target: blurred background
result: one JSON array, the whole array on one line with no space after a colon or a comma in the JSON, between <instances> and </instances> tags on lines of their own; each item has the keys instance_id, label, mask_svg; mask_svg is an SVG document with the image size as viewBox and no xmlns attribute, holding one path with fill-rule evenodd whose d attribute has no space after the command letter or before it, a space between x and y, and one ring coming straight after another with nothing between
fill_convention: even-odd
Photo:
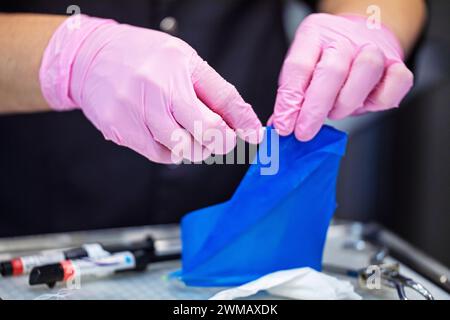
<instances>
[{"instance_id":1,"label":"blurred background","mask_svg":"<svg viewBox=\"0 0 450 320\"><path fill-rule=\"evenodd\" d=\"M399 109L378 114L369 115L333 124L350 132L348 150L342 164L337 196L339 205L336 217L364 221L377 221L403 238L446 265L450 267L450 72L450 26L449 21L450 1L444 0L429 0L428 25L414 55L410 59L410 66L415 69L415 87Z\"/></svg>"}]
</instances>

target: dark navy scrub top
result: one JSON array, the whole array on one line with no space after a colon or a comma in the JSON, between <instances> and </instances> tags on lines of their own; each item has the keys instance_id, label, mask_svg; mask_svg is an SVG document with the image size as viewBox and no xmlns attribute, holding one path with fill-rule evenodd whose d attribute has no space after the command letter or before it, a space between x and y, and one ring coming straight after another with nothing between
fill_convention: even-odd
<instances>
[{"instance_id":1,"label":"dark navy scrub top","mask_svg":"<svg viewBox=\"0 0 450 320\"><path fill-rule=\"evenodd\" d=\"M183 215L189 211L227 200L232 194L247 169L246 165L198 165L170 166L152 163L135 152L107 141L79 111L61 113L53 112L24 115L0 116L0 236L4 236L178 222ZM176 27L166 30L185 40L226 79L235 85L246 101L251 103L262 121L266 122L273 109L279 71L288 46L282 23L282 1L270 0L241 1L219 0L177 1L123 0L77 0L83 14L114 19L120 22L156 29L174 26L166 17L175 18ZM0 10L4 12L20 12L66 14L66 9L73 1L39 0L35 1L1 0Z\"/></svg>"}]
</instances>

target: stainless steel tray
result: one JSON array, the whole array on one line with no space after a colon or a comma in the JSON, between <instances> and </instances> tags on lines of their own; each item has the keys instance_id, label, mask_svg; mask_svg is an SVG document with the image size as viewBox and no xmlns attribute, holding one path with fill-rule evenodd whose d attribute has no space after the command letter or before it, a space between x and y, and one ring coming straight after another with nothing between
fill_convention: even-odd
<instances>
[{"instance_id":1,"label":"stainless steel tray","mask_svg":"<svg viewBox=\"0 0 450 320\"><path fill-rule=\"evenodd\" d=\"M5 299L207 299L224 288L204 288L188 287L179 281L168 277L170 273L180 268L180 260L152 264L145 272L116 275L112 277L83 282L79 288L66 288L63 284L50 290L46 287L29 287L26 277L10 278L0 278L0 298ZM435 299L450 299L450 295L435 283L449 276L449 270L407 244L385 230L375 225L366 225L349 222L336 222L329 228L324 256L324 263L354 269L366 267L369 263L370 258L380 246L387 247L394 252L398 251L405 256L414 256L420 270L416 270L400 261L393 256L386 256L386 262L399 262L403 274L423 284L433 295ZM48 250L73 247L86 243L100 242L104 244L137 241L149 235L157 239L156 248L159 253L172 253L180 251L179 229L177 225L142 227L90 231L0 239L0 260L6 259L40 250ZM357 279L330 273L334 276L351 281L355 286L356 291L365 299L398 299L396 291L391 289L371 290L360 288ZM423 298L412 291L407 294L412 298ZM256 298L275 298L260 293Z\"/></svg>"}]
</instances>

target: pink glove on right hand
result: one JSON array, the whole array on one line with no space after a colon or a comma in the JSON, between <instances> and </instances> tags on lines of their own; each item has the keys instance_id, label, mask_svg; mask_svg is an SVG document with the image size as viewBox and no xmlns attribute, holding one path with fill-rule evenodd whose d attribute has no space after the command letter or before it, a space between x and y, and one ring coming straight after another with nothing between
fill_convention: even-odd
<instances>
[{"instance_id":1,"label":"pink glove on right hand","mask_svg":"<svg viewBox=\"0 0 450 320\"><path fill-rule=\"evenodd\" d=\"M212 154L225 154L236 146L236 133L251 143L260 142L262 126L251 106L242 99L237 90L202 60L190 46L181 40L161 32L120 24L114 21L82 16L68 18L55 32L45 52L40 71L40 81L43 94L50 106L56 110L67 110L81 108L89 120L104 134L105 138L132 149L153 161L163 163L179 162L183 158L198 162ZM218 140L217 132L222 136Z\"/></svg>"},{"instance_id":2,"label":"pink glove on right hand","mask_svg":"<svg viewBox=\"0 0 450 320\"><path fill-rule=\"evenodd\" d=\"M403 51L394 34L383 25L378 29L369 29L366 24L366 18L359 16L320 14L311 14L300 25L285 61L280 75L276 103L271 121L281 135L288 135L294 132L297 138L302 141L310 140L316 135L327 118L334 119L341 119L351 115L357 115L368 112L379 111L397 107L401 101L413 85L413 75L403 62Z\"/></svg>"}]
</instances>

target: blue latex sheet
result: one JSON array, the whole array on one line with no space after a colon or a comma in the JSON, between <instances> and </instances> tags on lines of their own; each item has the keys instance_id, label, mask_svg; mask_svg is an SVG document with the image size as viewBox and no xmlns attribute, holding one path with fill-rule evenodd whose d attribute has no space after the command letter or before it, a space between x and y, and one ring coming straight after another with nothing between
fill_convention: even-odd
<instances>
[{"instance_id":1,"label":"blue latex sheet","mask_svg":"<svg viewBox=\"0 0 450 320\"><path fill-rule=\"evenodd\" d=\"M178 274L186 284L198 286L236 286L256 279L274 271L307 266L320 271L323 248L329 224L336 207L335 192L340 159L345 152L346 134L325 125L315 138L308 142L300 142L293 136L279 138L279 171L273 175L261 175L261 169L265 166L257 156L231 199L224 203L192 212L184 217L181 224L183 249L182 254L182 269ZM273 130L269 129L260 149L264 151L273 140L268 137Z\"/></svg>"}]
</instances>

